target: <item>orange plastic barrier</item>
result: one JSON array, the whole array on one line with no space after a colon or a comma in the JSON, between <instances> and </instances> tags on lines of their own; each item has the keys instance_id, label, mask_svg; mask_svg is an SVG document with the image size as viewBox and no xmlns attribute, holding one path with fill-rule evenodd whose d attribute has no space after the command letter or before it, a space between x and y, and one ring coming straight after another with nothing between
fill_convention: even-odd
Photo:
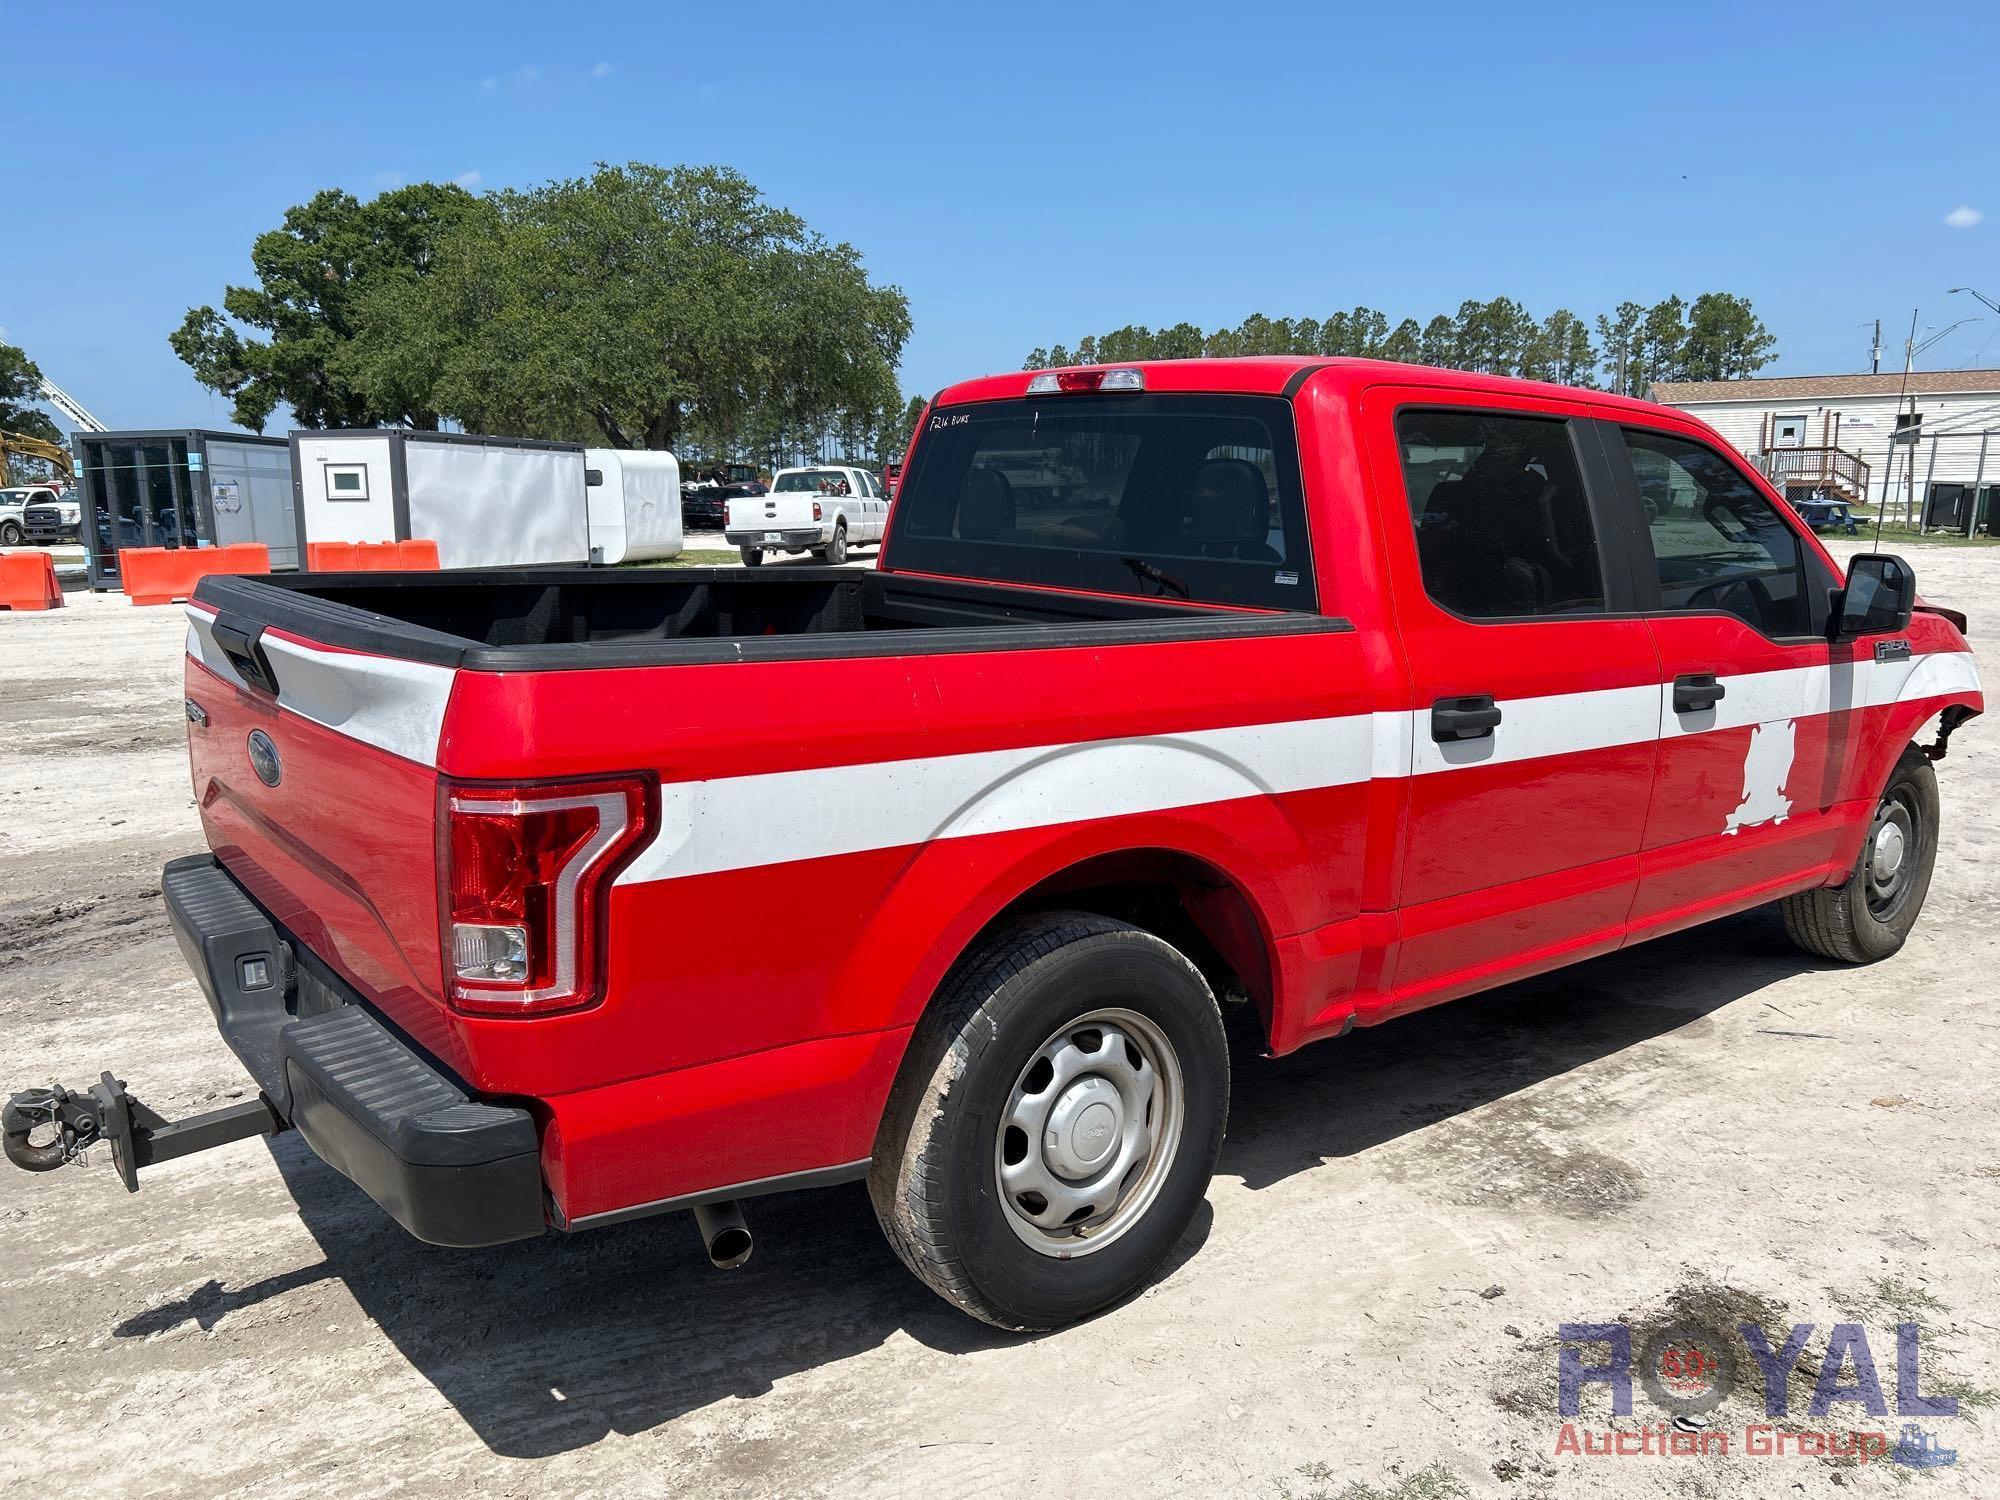
<instances>
[{"instance_id":1,"label":"orange plastic barrier","mask_svg":"<svg viewBox=\"0 0 2000 1500\"><path fill-rule=\"evenodd\" d=\"M268 547L260 543L241 543L217 548L149 548L121 549L118 554L121 587L135 605L163 604L190 598L200 578L213 574L254 575L270 572Z\"/></svg>"},{"instance_id":2,"label":"orange plastic barrier","mask_svg":"<svg viewBox=\"0 0 2000 1500\"><path fill-rule=\"evenodd\" d=\"M387 543L307 543L307 566L310 571L381 571L438 570L440 566L437 544L434 540L421 539Z\"/></svg>"},{"instance_id":3,"label":"orange plastic barrier","mask_svg":"<svg viewBox=\"0 0 2000 1500\"><path fill-rule=\"evenodd\" d=\"M64 603L51 552L43 551L0 554L0 608L22 611L39 611L63 607Z\"/></svg>"}]
</instances>

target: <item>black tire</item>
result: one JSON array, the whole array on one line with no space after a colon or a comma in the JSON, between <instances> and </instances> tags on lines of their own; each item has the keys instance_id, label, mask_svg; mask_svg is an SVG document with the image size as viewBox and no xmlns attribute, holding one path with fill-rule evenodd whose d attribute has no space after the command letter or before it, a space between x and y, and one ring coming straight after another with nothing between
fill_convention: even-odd
<instances>
[{"instance_id":1,"label":"black tire","mask_svg":"<svg viewBox=\"0 0 2000 1500\"><path fill-rule=\"evenodd\" d=\"M845 563L847 552L847 544L844 523L837 523L832 539L820 555L826 563L837 566Z\"/></svg>"},{"instance_id":2,"label":"black tire","mask_svg":"<svg viewBox=\"0 0 2000 1500\"><path fill-rule=\"evenodd\" d=\"M743 563L746 567L757 567L763 565L765 554L761 548L746 547L739 548Z\"/></svg>"},{"instance_id":3,"label":"black tire","mask_svg":"<svg viewBox=\"0 0 2000 1500\"><path fill-rule=\"evenodd\" d=\"M1226 1125L1229 1079L1227 1046L1216 1002L1200 972L1177 950L1153 934L1091 913L1061 912L1029 916L993 935L954 966L917 1029L883 1116L868 1185L889 1244L914 1274L947 1301L984 1322L1012 1331L1061 1327L1111 1306L1146 1284L1190 1224L1211 1179ZM1046 1039L1110 1006L1141 1017L1169 1044L1181 1081L1180 1129L1150 1197L1107 1242L1070 1258L1029 1244L1002 1204L996 1154L1009 1097Z\"/></svg>"},{"instance_id":4,"label":"black tire","mask_svg":"<svg viewBox=\"0 0 2000 1500\"><path fill-rule=\"evenodd\" d=\"M11 521L0 523L0 545L9 546L20 546L24 539L24 532L20 525Z\"/></svg>"},{"instance_id":5,"label":"black tire","mask_svg":"<svg viewBox=\"0 0 2000 1500\"><path fill-rule=\"evenodd\" d=\"M1935 771L1918 746L1906 747L1883 790L1853 870L1841 886L1816 888L1779 901L1788 936L1805 951L1839 962L1861 964L1888 957L1902 946L1923 908L1938 847L1939 803ZM1900 816L1913 825L1892 891L1885 893L1870 868L1878 828Z\"/></svg>"}]
</instances>

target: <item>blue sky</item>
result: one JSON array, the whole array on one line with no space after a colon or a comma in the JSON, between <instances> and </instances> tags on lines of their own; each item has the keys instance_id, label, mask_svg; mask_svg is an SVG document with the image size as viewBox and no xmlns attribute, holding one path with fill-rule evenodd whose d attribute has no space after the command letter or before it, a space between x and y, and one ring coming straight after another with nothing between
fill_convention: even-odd
<instances>
[{"instance_id":1,"label":"blue sky","mask_svg":"<svg viewBox=\"0 0 2000 1500\"><path fill-rule=\"evenodd\" d=\"M198 388L165 344L184 311L247 277L250 239L322 186L371 193L420 178L514 187L583 172L596 160L728 163L909 294L916 328L902 364L906 391L1018 364L1029 348L1131 323L1233 323L1251 313L1317 317L1361 303L1422 318L1471 297L1516 296L1538 314L1717 289L1748 295L1779 338L1779 374L1866 369L1867 322L1880 316L1893 361L1914 306L1928 328L1979 315L1923 357L1923 368L2000 364L2000 316L1945 288L1970 283L2000 301L2000 123L1990 86L2000 7L1703 4L1258 6L1240 4L737 5L223 6L13 6L7 22L17 103L48 103L46 115L16 113L0 142L0 327L110 426L226 425L229 403ZM61 60L55 84L25 60Z\"/></svg>"}]
</instances>

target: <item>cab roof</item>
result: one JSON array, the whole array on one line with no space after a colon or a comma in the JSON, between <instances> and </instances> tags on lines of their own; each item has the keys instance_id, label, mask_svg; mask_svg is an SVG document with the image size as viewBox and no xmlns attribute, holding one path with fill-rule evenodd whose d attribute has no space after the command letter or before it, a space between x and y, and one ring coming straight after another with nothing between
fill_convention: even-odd
<instances>
[{"instance_id":1,"label":"cab roof","mask_svg":"<svg viewBox=\"0 0 2000 1500\"><path fill-rule=\"evenodd\" d=\"M1307 379L1323 373L1322 379L1350 392L1378 384L1406 384L1515 396L1563 397L1630 413L1658 413L1664 409L1657 404L1596 391L1504 376L1365 358L1271 355L1267 356L1131 361L990 374L957 383L941 391L934 404L942 406L1025 397L1029 381L1036 375L1082 370L1135 369L1142 373L1147 392L1271 395L1294 395Z\"/></svg>"}]
</instances>

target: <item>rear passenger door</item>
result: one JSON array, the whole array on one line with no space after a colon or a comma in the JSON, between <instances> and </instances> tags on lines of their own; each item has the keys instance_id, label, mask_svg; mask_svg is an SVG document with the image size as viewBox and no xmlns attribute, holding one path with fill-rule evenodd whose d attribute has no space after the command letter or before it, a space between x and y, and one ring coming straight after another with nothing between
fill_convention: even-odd
<instances>
[{"instance_id":1,"label":"rear passenger door","mask_svg":"<svg viewBox=\"0 0 2000 1500\"><path fill-rule=\"evenodd\" d=\"M1826 630L1827 590L1839 583L1792 514L1753 479L1738 460L1709 438L1669 428L1603 423L1604 444L1644 544L1637 553L1637 586L1662 662L1659 787L1646 828L1641 877L1632 915L1633 937L1655 936L1822 879L1838 838L1852 673L1833 674Z\"/></svg>"},{"instance_id":2,"label":"rear passenger door","mask_svg":"<svg viewBox=\"0 0 2000 1500\"><path fill-rule=\"evenodd\" d=\"M1393 389L1368 392L1362 410L1395 612L1412 684L1403 722L1409 771L1392 1008L1407 1009L1620 945L1635 884L1658 746L1659 665L1649 628L1635 607L1625 528L1595 425L1582 407L1450 390Z\"/></svg>"}]
</instances>

